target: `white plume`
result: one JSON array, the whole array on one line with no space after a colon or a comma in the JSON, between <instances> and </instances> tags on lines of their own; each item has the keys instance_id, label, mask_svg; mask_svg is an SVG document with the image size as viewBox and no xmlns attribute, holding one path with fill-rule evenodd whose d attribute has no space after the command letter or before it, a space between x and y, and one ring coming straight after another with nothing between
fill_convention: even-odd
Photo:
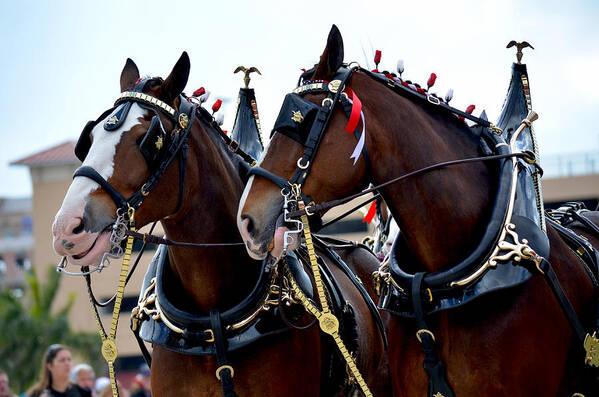
<instances>
[{"instance_id":1,"label":"white plume","mask_svg":"<svg viewBox=\"0 0 599 397\"><path fill-rule=\"evenodd\" d=\"M218 125L221 126L224 124L224 114L221 112L217 112L215 119Z\"/></svg>"},{"instance_id":2,"label":"white plume","mask_svg":"<svg viewBox=\"0 0 599 397\"><path fill-rule=\"evenodd\" d=\"M207 101L210 96L210 91L206 90L206 92L202 95L199 98L200 102L203 103Z\"/></svg>"},{"instance_id":3,"label":"white plume","mask_svg":"<svg viewBox=\"0 0 599 397\"><path fill-rule=\"evenodd\" d=\"M450 102L453 97L453 89L450 88L447 92L445 96L445 100L448 104Z\"/></svg>"},{"instance_id":4,"label":"white plume","mask_svg":"<svg viewBox=\"0 0 599 397\"><path fill-rule=\"evenodd\" d=\"M404 72L404 63L403 59L399 59L397 63L397 70L400 75Z\"/></svg>"}]
</instances>

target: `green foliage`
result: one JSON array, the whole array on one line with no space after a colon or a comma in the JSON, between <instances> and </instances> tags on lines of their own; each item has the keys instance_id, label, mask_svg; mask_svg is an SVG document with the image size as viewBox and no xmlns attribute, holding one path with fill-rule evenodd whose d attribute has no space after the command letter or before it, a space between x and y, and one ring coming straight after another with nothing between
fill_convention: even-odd
<instances>
[{"instance_id":1,"label":"green foliage","mask_svg":"<svg viewBox=\"0 0 599 397\"><path fill-rule=\"evenodd\" d=\"M16 392L23 392L38 380L41 368L43 356L49 345L56 343L65 344L74 352L79 354L100 373L99 369L104 369L104 363L101 357L99 336L95 334L75 332L70 329L68 321L68 314L74 301L75 296L70 296L66 305L52 312L53 303L59 288L60 276L53 267L49 267L47 281L43 286L39 281L34 270L26 278L26 293L21 297L9 290L0 291L0 367L7 371L10 381L11 388Z\"/></svg>"}]
</instances>

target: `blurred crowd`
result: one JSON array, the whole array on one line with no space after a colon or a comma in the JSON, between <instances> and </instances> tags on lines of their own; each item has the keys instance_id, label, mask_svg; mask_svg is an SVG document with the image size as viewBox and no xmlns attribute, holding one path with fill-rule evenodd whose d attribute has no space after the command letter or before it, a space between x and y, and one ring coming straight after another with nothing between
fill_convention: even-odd
<instances>
[{"instance_id":1,"label":"blurred crowd","mask_svg":"<svg viewBox=\"0 0 599 397\"><path fill-rule=\"evenodd\" d=\"M109 377L104 376L97 377L92 367L87 364L80 364L73 367L71 353L68 347L56 343L48 348L43 359L41 373L37 383L26 393L22 393L21 397L112 397L112 388ZM150 368L144 363L138 370L128 389L124 388L120 381L116 381L120 397L151 397L150 378ZM0 369L0 397L17 397L10 389L10 380L6 372Z\"/></svg>"}]
</instances>

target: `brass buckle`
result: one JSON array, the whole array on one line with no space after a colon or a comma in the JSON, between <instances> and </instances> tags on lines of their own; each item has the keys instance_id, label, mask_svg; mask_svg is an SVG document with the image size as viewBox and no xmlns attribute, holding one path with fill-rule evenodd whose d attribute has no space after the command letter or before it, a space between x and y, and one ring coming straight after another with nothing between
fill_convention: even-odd
<instances>
[{"instance_id":1,"label":"brass buckle","mask_svg":"<svg viewBox=\"0 0 599 397\"><path fill-rule=\"evenodd\" d=\"M305 207L304 210L307 215L310 216L314 215L314 212L310 212L308 209L309 208L316 205L313 200L312 202L308 204L309 205Z\"/></svg>"},{"instance_id":2,"label":"brass buckle","mask_svg":"<svg viewBox=\"0 0 599 397\"><path fill-rule=\"evenodd\" d=\"M441 102L440 99L435 96L431 95L432 94L427 94L427 101L432 104L436 105L440 105Z\"/></svg>"},{"instance_id":3,"label":"brass buckle","mask_svg":"<svg viewBox=\"0 0 599 397\"><path fill-rule=\"evenodd\" d=\"M325 107L325 103L326 105L328 102L329 106L327 107L331 108L333 104L333 100L332 99L327 97L328 98L324 98L321 104L322 107Z\"/></svg>"},{"instance_id":4,"label":"brass buckle","mask_svg":"<svg viewBox=\"0 0 599 397\"><path fill-rule=\"evenodd\" d=\"M145 182L141 189L141 192L144 197L148 196L149 194L150 193L146 191L146 185Z\"/></svg>"},{"instance_id":5,"label":"brass buckle","mask_svg":"<svg viewBox=\"0 0 599 397\"><path fill-rule=\"evenodd\" d=\"M302 169L303 170L307 169L310 163L307 159L305 164L301 164L303 157L301 157L297 160L297 164L298 168Z\"/></svg>"},{"instance_id":6,"label":"brass buckle","mask_svg":"<svg viewBox=\"0 0 599 397\"><path fill-rule=\"evenodd\" d=\"M221 380L220 372L225 369L229 369L231 374L231 378L235 377L234 376L234 370L232 366L228 365L222 365L216 369L216 376L219 381Z\"/></svg>"},{"instance_id":7,"label":"brass buckle","mask_svg":"<svg viewBox=\"0 0 599 397\"><path fill-rule=\"evenodd\" d=\"M425 333L430 335L433 341L435 342L435 337L433 333L430 330L426 329L421 329L416 332L416 334L417 338L420 343L422 343L421 334Z\"/></svg>"},{"instance_id":8,"label":"brass buckle","mask_svg":"<svg viewBox=\"0 0 599 397\"><path fill-rule=\"evenodd\" d=\"M208 329L204 330L205 333L210 335L210 338L205 340L205 342L211 343L215 341L215 338L214 333L212 329Z\"/></svg>"},{"instance_id":9,"label":"brass buckle","mask_svg":"<svg viewBox=\"0 0 599 397\"><path fill-rule=\"evenodd\" d=\"M232 139L228 146L229 146L230 150L236 153L239 148L239 144L236 140Z\"/></svg>"}]
</instances>

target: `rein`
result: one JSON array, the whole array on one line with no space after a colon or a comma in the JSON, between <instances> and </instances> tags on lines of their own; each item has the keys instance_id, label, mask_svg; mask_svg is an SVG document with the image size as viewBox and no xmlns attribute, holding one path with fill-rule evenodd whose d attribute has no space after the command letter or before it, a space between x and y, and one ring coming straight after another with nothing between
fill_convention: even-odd
<instances>
[{"instance_id":1,"label":"rein","mask_svg":"<svg viewBox=\"0 0 599 397\"><path fill-rule=\"evenodd\" d=\"M125 234L128 236L132 236L133 238L141 240L145 243L148 243L160 245L174 246L197 247L209 247L232 246L241 246L246 245L242 242L232 243L194 243L174 241L169 239L162 238L151 234L145 233L140 233L133 230L127 230Z\"/></svg>"},{"instance_id":2,"label":"rein","mask_svg":"<svg viewBox=\"0 0 599 397\"><path fill-rule=\"evenodd\" d=\"M411 177L419 175L435 170L449 166L484 161L498 160L512 157L521 158L536 165L534 153L526 151L524 152L518 152L499 155L485 156L456 160L448 161L435 164L420 169L398 177L355 194L343 198L317 204L311 205L302 210L293 211L289 213L289 217L297 217L305 214L309 215L320 214L332 208L346 203L364 195L374 192L384 187Z\"/></svg>"}]
</instances>

